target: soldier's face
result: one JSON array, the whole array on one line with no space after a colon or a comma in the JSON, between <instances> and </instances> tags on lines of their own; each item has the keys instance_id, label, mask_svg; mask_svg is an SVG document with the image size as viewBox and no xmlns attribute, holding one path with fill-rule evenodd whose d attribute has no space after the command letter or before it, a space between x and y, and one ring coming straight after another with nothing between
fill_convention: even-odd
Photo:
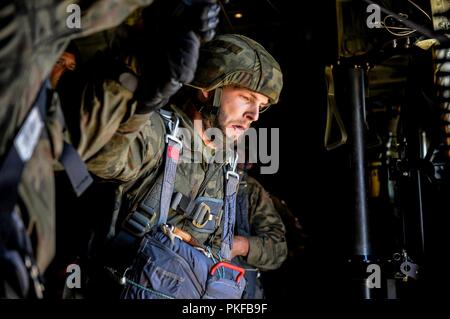
<instances>
[{"instance_id":1,"label":"soldier's face","mask_svg":"<svg viewBox=\"0 0 450 319\"><path fill-rule=\"evenodd\" d=\"M73 71L76 67L76 63L74 54L68 52L64 52L60 57L54 66L50 75L50 81L53 88L55 88L61 77L66 71Z\"/></svg>"},{"instance_id":2,"label":"soldier's face","mask_svg":"<svg viewBox=\"0 0 450 319\"><path fill-rule=\"evenodd\" d=\"M218 122L219 127L227 137L236 140L250 127L251 123L258 120L260 111L268 105L269 101L268 97L256 92L251 91L247 89L233 86L227 86L223 88L220 112L219 111Z\"/></svg>"}]
</instances>

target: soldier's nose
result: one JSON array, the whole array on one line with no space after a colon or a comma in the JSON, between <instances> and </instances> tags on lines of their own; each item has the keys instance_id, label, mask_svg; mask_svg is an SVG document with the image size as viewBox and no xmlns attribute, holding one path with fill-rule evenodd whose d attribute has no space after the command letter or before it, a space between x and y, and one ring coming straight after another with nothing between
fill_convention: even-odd
<instances>
[{"instance_id":1,"label":"soldier's nose","mask_svg":"<svg viewBox=\"0 0 450 319\"><path fill-rule=\"evenodd\" d=\"M248 110L245 114L245 118L253 122L257 121L259 118L259 108L257 105L253 105L252 107L248 109Z\"/></svg>"}]
</instances>

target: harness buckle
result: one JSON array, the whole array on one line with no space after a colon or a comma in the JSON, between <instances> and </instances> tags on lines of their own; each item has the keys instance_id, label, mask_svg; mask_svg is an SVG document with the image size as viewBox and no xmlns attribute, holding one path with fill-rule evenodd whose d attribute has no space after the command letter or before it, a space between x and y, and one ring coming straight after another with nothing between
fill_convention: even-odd
<instances>
[{"instance_id":1,"label":"harness buckle","mask_svg":"<svg viewBox=\"0 0 450 319\"><path fill-rule=\"evenodd\" d=\"M181 140L176 137L177 133L178 133L179 123L180 121L178 117L176 115L175 118L175 122L171 121L170 120L169 125L170 133L165 135L165 142L169 144L169 140L171 140L178 144L180 147L181 150L182 148L182 144Z\"/></svg>"},{"instance_id":2,"label":"harness buckle","mask_svg":"<svg viewBox=\"0 0 450 319\"><path fill-rule=\"evenodd\" d=\"M226 172L226 179L228 180L230 176L231 176L238 179L236 180L239 180L239 175L236 171L237 163L238 163L238 159L239 157L237 153L236 152L234 159L231 159L230 157L229 163L231 167L231 169Z\"/></svg>"},{"instance_id":3,"label":"harness buckle","mask_svg":"<svg viewBox=\"0 0 450 319\"><path fill-rule=\"evenodd\" d=\"M198 228L204 228L208 222L212 220L214 216L211 213L211 208L206 204L202 202L198 206L194 214L192 222L193 225Z\"/></svg>"},{"instance_id":4,"label":"harness buckle","mask_svg":"<svg viewBox=\"0 0 450 319\"><path fill-rule=\"evenodd\" d=\"M151 220L147 216L142 213L138 211L134 211L133 213L128 215L123 222L122 227L126 230L131 234L137 237L142 237L151 230L152 226L152 224Z\"/></svg>"}]
</instances>

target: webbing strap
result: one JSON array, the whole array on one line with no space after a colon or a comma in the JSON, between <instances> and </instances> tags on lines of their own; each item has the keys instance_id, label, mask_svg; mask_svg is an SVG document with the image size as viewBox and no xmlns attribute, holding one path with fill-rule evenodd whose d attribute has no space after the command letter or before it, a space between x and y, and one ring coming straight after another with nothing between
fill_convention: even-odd
<instances>
[{"instance_id":1,"label":"webbing strap","mask_svg":"<svg viewBox=\"0 0 450 319\"><path fill-rule=\"evenodd\" d=\"M51 100L52 92L50 82L46 80L39 91L36 99L13 141L12 145L6 154L0 168L0 213L11 213L17 201L17 197L18 187L26 164L31 157L36 147L45 124L44 123L48 106ZM73 146L65 142L61 156L59 159L65 169L75 193L80 196L84 191L92 182L92 178L87 170L86 166Z\"/></svg>"},{"instance_id":2,"label":"webbing strap","mask_svg":"<svg viewBox=\"0 0 450 319\"><path fill-rule=\"evenodd\" d=\"M68 177L74 191L78 198L90 185L93 181L93 179L88 171L86 166L84 162L79 155L78 151L70 144L64 141L64 145L62 153L59 159L60 163L64 166L65 171Z\"/></svg>"},{"instance_id":3,"label":"webbing strap","mask_svg":"<svg viewBox=\"0 0 450 319\"><path fill-rule=\"evenodd\" d=\"M231 252L233 240L234 232L234 227L236 216L236 203L237 187L239 183L239 176L236 172L236 166L238 157L236 153L235 158L230 170L226 172L225 202L224 212L223 217L223 229L222 233L221 254L222 258L229 260L231 259Z\"/></svg>"},{"instance_id":4,"label":"webbing strap","mask_svg":"<svg viewBox=\"0 0 450 319\"><path fill-rule=\"evenodd\" d=\"M50 89L50 84L48 79L42 86L33 105L14 139L10 148L6 153L3 162L0 167L0 213L11 213L14 209L17 199L18 188L26 162L30 159L37 144L43 128L48 101L48 96Z\"/></svg>"},{"instance_id":5,"label":"webbing strap","mask_svg":"<svg viewBox=\"0 0 450 319\"><path fill-rule=\"evenodd\" d=\"M164 167L163 174L158 177L154 185L148 194L140 204L137 210L129 214L125 219L122 225L122 229L117 236L118 240L128 242L135 242L136 239L142 237L156 225L157 226L166 223L171 203L179 157L182 149L182 142L176 136L178 130L179 118L175 115L175 120L169 128L170 133L166 135L166 145ZM166 113L160 113L166 122L169 115ZM169 116L172 117L172 112Z\"/></svg>"}]
</instances>

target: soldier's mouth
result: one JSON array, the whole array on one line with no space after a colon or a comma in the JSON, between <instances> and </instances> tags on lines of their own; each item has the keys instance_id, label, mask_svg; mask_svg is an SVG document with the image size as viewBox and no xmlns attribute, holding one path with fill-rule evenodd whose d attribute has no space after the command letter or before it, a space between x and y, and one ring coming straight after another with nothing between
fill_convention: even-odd
<instances>
[{"instance_id":1,"label":"soldier's mouth","mask_svg":"<svg viewBox=\"0 0 450 319\"><path fill-rule=\"evenodd\" d=\"M231 126L234 130L239 131L244 131L248 128L242 125L233 125Z\"/></svg>"}]
</instances>

